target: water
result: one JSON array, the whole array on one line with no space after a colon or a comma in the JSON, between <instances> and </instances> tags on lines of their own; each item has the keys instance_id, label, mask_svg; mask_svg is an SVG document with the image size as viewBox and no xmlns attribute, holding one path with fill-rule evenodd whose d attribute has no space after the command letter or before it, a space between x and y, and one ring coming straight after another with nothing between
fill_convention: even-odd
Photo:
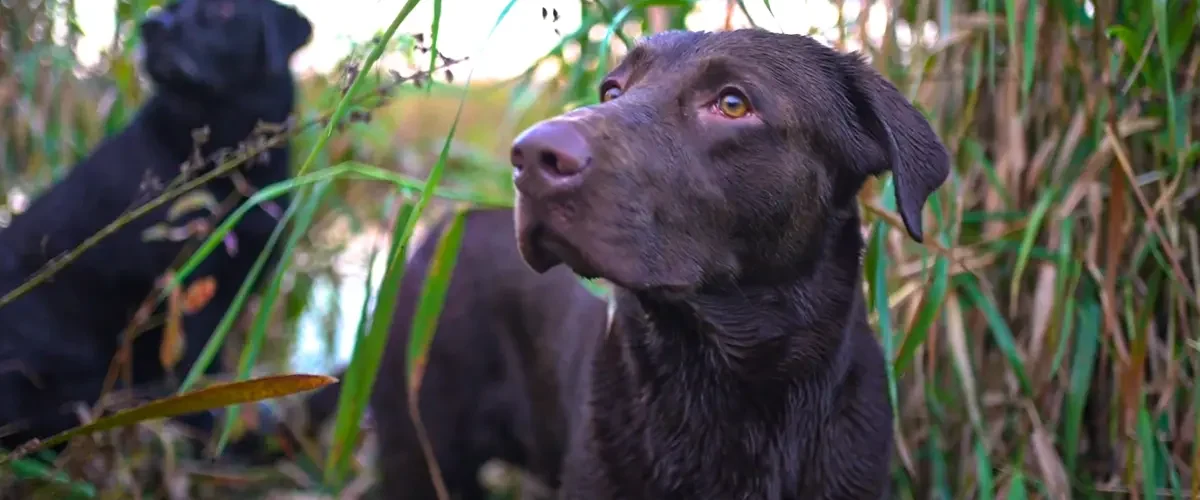
<instances>
[{"instance_id":1,"label":"water","mask_svg":"<svg viewBox=\"0 0 1200 500\"><path fill-rule=\"evenodd\" d=\"M349 362L355 345L363 305L367 298L367 281L366 256L356 259L347 255L342 255L341 264L333 266L339 277L335 281L327 276L316 276L310 291L310 301L298 319L295 333L296 337L290 344L290 351L287 355L287 371L299 373L329 373ZM378 251L372 263L371 284L371 299L377 295L385 269L388 238L384 237L358 239L358 244L369 247L371 243L363 240L373 239ZM332 321L333 331L328 330ZM372 299L371 308L375 305Z\"/></svg>"}]
</instances>

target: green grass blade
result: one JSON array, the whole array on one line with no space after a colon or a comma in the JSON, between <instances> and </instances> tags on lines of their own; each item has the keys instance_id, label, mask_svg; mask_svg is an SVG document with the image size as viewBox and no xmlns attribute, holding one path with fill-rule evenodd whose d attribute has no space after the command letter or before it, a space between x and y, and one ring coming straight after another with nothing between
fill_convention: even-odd
<instances>
[{"instance_id":1,"label":"green grass blade","mask_svg":"<svg viewBox=\"0 0 1200 500\"><path fill-rule=\"evenodd\" d=\"M895 361L895 370L899 373L904 373L910 364L917 349L925 343L946 298L949 279L949 259L940 255L935 258L933 270L932 283L929 289L929 293L924 296L925 302L900 348L898 355Z\"/></svg>"},{"instance_id":2,"label":"green grass blade","mask_svg":"<svg viewBox=\"0 0 1200 500\"><path fill-rule=\"evenodd\" d=\"M297 176L305 173L324 148L349 110L352 97L358 94L358 90L364 79L364 75L370 74L370 70L380 57L402 22L420 2L420 0L407 0L383 34L363 61L361 69L354 77L336 106L334 111L330 116L324 131L317 139L306 158L297 171Z\"/></svg>"},{"instance_id":3,"label":"green grass blade","mask_svg":"<svg viewBox=\"0 0 1200 500\"><path fill-rule=\"evenodd\" d=\"M406 360L408 370L406 374L410 401L414 400L419 392L427 361L427 357L444 303L463 238L466 209L458 209L438 242L425 278L415 314L412 320Z\"/></svg>"},{"instance_id":4,"label":"green grass blade","mask_svg":"<svg viewBox=\"0 0 1200 500\"><path fill-rule=\"evenodd\" d=\"M611 42L614 35L619 32L622 25L630 14L634 12L635 5L631 4L623 8L614 16L601 39L597 55L598 64L595 73L598 78L608 73L608 66L611 55Z\"/></svg>"},{"instance_id":5,"label":"green grass blade","mask_svg":"<svg viewBox=\"0 0 1200 500\"><path fill-rule=\"evenodd\" d=\"M251 330L247 335L245 345L240 355L236 380L244 380L249 379L267 335L268 323L272 317L271 313L279 296L283 281L297 246L312 224L318 209L329 190L330 182L324 182L316 185L297 216L297 220L279 257L274 276L261 298L261 302ZM226 445L235 426L241 410L241 406L233 406L225 414L225 423L214 450L214 456L219 456Z\"/></svg>"},{"instance_id":6,"label":"green grass blade","mask_svg":"<svg viewBox=\"0 0 1200 500\"><path fill-rule=\"evenodd\" d=\"M1160 51L1163 76L1164 90L1167 102L1166 109L1168 134L1170 138L1169 144L1176 151L1183 151L1187 150L1183 135L1180 132L1179 109L1177 102L1174 73L1173 68L1170 39L1170 16L1167 8L1168 0L1153 0L1152 12L1157 33L1156 43Z\"/></svg>"},{"instance_id":7,"label":"green grass blade","mask_svg":"<svg viewBox=\"0 0 1200 500\"><path fill-rule=\"evenodd\" d=\"M334 487L340 484L346 472L351 448L358 442L359 425L366 408L388 338L388 331L404 272L404 265L393 267L393 261L404 263L407 241L394 237L388 256L387 268L377 294L375 308L371 316L360 318L360 326L367 324L366 333L358 338L342 383L335 420L333 443L324 467L324 479L326 486ZM392 234L397 234L413 216L412 206L406 203L400 207L393 223Z\"/></svg>"},{"instance_id":8,"label":"green grass blade","mask_svg":"<svg viewBox=\"0 0 1200 500\"><path fill-rule=\"evenodd\" d=\"M438 46L440 31L440 27L442 15L442 0L433 0L433 17L431 25L431 38L429 54L430 57L428 71L431 75L436 70L439 55ZM425 87L427 91L432 91L433 85Z\"/></svg>"},{"instance_id":9,"label":"green grass blade","mask_svg":"<svg viewBox=\"0 0 1200 500\"><path fill-rule=\"evenodd\" d=\"M88 483L72 481L70 477L62 471L54 469L39 461L27 459L18 459L7 465L13 474L21 480L35 479L42 482L51 484L54 488L65 491L68 500L73 500L83 498L96 498L97 494L96 487Z\"/></svg>"},{"instance_id":10,"label":"green grass blade","mask_svg":"<svg viewBox=\"0 0 1200 500\"><path fill-rule=\"evenodd\" d=\"M993 301L983 293L975 282L973 277L965 277L960 287L970 301L986 319L993 340L1008 362L1014 374L1025 397L1033 398L1034 394L1028 371L1017 347L1015 338L1006 321Z\"/></svg>"},{"instance_id":11,"label":"green grass blade","mask_svg":"<svg viewBox=\"0 0 1200 500\"><path fill-rule=\"evenodd\" d=\"M434 189L438 185L448 159L451 145L461 119L473 76L473 70L467 76L454 118L443 144L438 161L431 170L415 204L405 217L397 219L392 232L393 251L389 257L380 291L367 335L356 343L351 362L352 369L347 371L347 383L340 396L335 425L334 445L326 462L324 478L327 486L340 482L348 465L348 449L358 432L357 426L374 384L391 324L401 277L404 273L404 260L401 256L413 233ZM482 44L485 49L496 30L517 0L510 0L501 12Z\"/></svg>"},{"instance_id":12,"label":"green grass blade","mask_svg":"<svg viewBox=\"0 0 1200 500\"><path fill-rule=\"evenodd\" d=\"M1084 413L1090 388L1098 350L1101 343L1101 323L1099 303L1092 301L1080 303L1078 332L1075 337L1074 355L1070 367L1066 405L1063 426L1063 453L1068 471L1077 470Z\"/></svg>"},{"instance_id":13,"label":"green grass blade","mask_svg":"<svg viewBox=\"0 0 1200 500\"><path fill-rule=\"evenodd\" d=\"M1043 223L1048 213L1054 206L1058 193L1058 189L1050 189L1040 198L1029 217L1022 237L1021 244L1010 283L1010 301L1016 302L1020 289L1020 279L1024 273Z\"/></svg>"},{"instance_id":14,"label":"green grass blade","mask_svg":"<svg viewBox=\"0 0 1200 500\"><path fill-rule=\"evenodd\" d=\"M755 21L749 12L745 4L745 0L737 0L737 4L739 8L746 17L750 24L755 27L761 27L761 24ZM768 9L770 12L770 8L768 4Z\"/></svg>"},{"instance_id":15,"label":"green grass blade","mask_svg":"<svg viewBox=\"0 0 1200 500\"><path fill-rule=\"evenodd\" d=\"M1157 449L1158 439L1154 431L1149 413L1144 404L1139 404L1136 427L1137 444L1141 455L1139 459L1142 471L1143 481L1142 479L1143 498L1149 499L1158 498L1158 491L1166 488L1166 485L1160 485L1158 480L1161 476L1158 469L1158 458Z\"/></svg>"},{"instance_id":16,"label":"green grass blade","mask_svg":"<svg viewBox=\"0 0 1200 500\"><path fill-rule=\"evenodd\" d=\"M889 227L883 220L872 223L871 234L864 262L871 306L878 319L879 337L887 360L886 367L890 403L894 409L899 409L898 390L896 375L896 364L897 350L896 343L897 333L893 328L887 284L887 270L890 259L886 246L886 239ZM885 209L894 210L896 201L893 186L893 178L889 176L881 185L882 198L881 203Z\"/></svg>"},{"instance_id":17,"label":"green grass blade","mask_svg":"<svg viewBox=\"0 0 1200 500\"><path fill-rule=\"evenodd\" d=\"M991 500L995 498L995 493L996 486L991 463L986 446L981 436L977 436L974 440L974 452L978 481L977 490L979 494L978 498L981 500Z\"/></svg>"},{"instance_id":18,"label":"green grass blade","mask_svg":"<svg viewBox=\"0 0 1200 500\"><path fill-rule=\"evenodd\" d=\"M1027 500L1029 497L1029 493L1027 488L1025 475L1022 469L1017 468L1009 485L1007 500Z\"/></svg>"},{"instance_id":19,"label":"green grass blade","mask_svg":"<svg viewBox=\"0 0 1200 500\"><path fill-rule=\"evenodd\" d=\"M191 389L200 379L219 353L229 332L236 321L258 279L270 258L278 239L284 232L289 222L296 212L297 204L291 204L282 216L280 221L269 237L266 244L242 282L230 306L213 332L198 358L194 362L181 384L178 392L182 393ZM193 271L203 258L193 255L190 259L195 261L190 267ZM175 286L182 282L182 278L176 278ZM250 204L248 199L242 206ZM208 238L211 242L216 236ZM214 241L213 248L218 244Z\"/></svg>"},{"instance_id":20,"label":"green grass blade","mask_svg":"<svg viewBox=\"0 0 1200 500\"><path fill-rule=\"evenodd\" d=\"M598 63L597 68L594 73L598 78L608 74L608 65L611 54L611 42L614 35L618 36L628 48L632 48L636 42L626 35L621 29L630 15L639 10L652 6L665 6L690 7L692 2L685 0L640 0L629 4L624 7L610 20L603 37L601 39L597 55Z\"/></svg>"},{"instance_id":21,"label":"green grass blade","mask_svg":"<svg viewBox=\"0 0 1200 500\"><path fill-rule=\"evenodd\" d=\"M1027 9L1024 25L1024 31L1022 40L1023 52L1021 58L1022 68L1021 96L1023 102L1029 102L1034 81L1037 58L1037 38L1039 26L1037 20L1039 2L1030 1L1025 3ZM1015 18L1015 13L1010 13L1011 18Z\"/></svg>"},{"instance_id":22,"label":"green grass blade","mask_svg":"<svg viewBox=\"0 0 1200 500\"><path fill-rule=\"evenodd\" d=\"M438 240L433 257L424 280L415 314L412 319L406 359L406 392L409 416L413 423L429 469L431 478L440 498L448 498L444 481L433 446L428 437L420 412L419 398L421 385L428 359L428 352L432 344L464 236L466 209L460 208L456 212L448 227Z\"/></svg>"},{"instance_id":23,"label":"green grass blade","mask_svg":"<svg viewBox=\"0 0 1200 500\"><path fill-rule=\"evenodd\" d=\"M278 182L261 189L249 198L228 216L197 249L193 254L179 269L171 286L179 286L183 279L190 275L207 255L222 245L223 239L242 218L251 210L266 202L290 192L299 191L305 186L335 179L378 181L392 183L400 192L423 192L425 183L375 166L352 162L345 162L334 166L287 180ZM434 196L445 199L484 204L494 204L498 202L485 196L475 196L441 188L434 190ZM163 298L170 292L171 288L167 288L162 294ZM298 196L293 206L302 204Z\"/></svg>"},{"instance_id":24,"label":"green grass blade","mask_svg":"<svg viewBox=\"0 0 1200 500\"><path fill-rule=\"evenodd\" d=\"M348 162L309 174L273 184L261 189L241 205L223 221L180 268L175 275L174 281L163 293L164 297L196 269L205 257L220 246L224 238L247 213L265 202L309 184L328 182L335 179L346 178L390 182L402 191L415 191L420 188L420 184L405 177L374 166ZM252 291L252 285L264 268L273 248L302 203L294 202L288 207L276 228L269 238L264 251L256 260L237 293L232 304L182 383L180 391L190 390L218 354L229 331ZM450 197L462 201L474 201L468 197Z\"/></svg>"}]
</instances>

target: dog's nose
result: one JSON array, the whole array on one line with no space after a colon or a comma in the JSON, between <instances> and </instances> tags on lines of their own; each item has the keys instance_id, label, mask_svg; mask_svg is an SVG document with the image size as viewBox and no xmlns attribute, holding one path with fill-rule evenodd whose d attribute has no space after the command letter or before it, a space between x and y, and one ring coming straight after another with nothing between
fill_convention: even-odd
<instances>
[{"instance_id":1,"label":"dog's nose","mask_svg":"<svg viewBox=\"0 0 1200 500\"><path fill-rule=\"evenodd\" d=\"M590 148L585 137L569 122L561 120L548 120L532 126L520 135L514 142L511 155L511 162L518 176L523 175L532 169L551 179L566 179L579 175L590 165L592 158Z\"/></svg>"},{"instance_id":2,"label":"dog's nose","mask_svg":"<svg viewBox=\"0 0 1200 500\"><path fill-rule=\"evenodd\" d=\"M141 27L142 35L143 39L148 42L162 39L164 35L170 31L174 24L174 18L169 12L161 11L144 20Z\"/></svg>"}]
</instances>

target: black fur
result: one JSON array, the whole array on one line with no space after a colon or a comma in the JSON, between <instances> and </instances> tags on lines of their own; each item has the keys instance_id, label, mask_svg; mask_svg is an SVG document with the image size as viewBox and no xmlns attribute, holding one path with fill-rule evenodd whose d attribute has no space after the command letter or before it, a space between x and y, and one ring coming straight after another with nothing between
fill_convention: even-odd
<instances>
[{"instance_id":1,"label":"black fur","mask_svg":"<svg viewBox=\"0 0 1200 500\"><path fill-rule=\"evenodd\" d=\"M194 153L193 131L207 126L209 136L198 152L206 156L222 148L236 148L261 123L285 123L294 106L294 82L286 62L311 37L310 21L294 9L270 0L176 0L140 25L146 46L143 65L156 89L125 130L103 141L63 179L44 192L0 234L0 294L15 289L51 259L70 251L119 216L151 199L181 174L181 167ZM0 437L0 446L10 449L33 437L43 438L78 424L73 403L94 404L122 334L160 276L174 264L185 242L144 240L142 231L165 220L170 201L111 234L43 284L0 308L0 424L20 431ZM189 369L230 304L236 292L278 222L276 217L256 208L235 227L236 253L216 250L192 274L185 286L201 278L214 277L217 292L203 309L182 319L187 342L182 360L170 378L159 362L160 327L141 333L133 349L133 385L152 386L180 378ZM283 144L258 160L238 167L251 186L260 187L288 178L289 152ZM220 203L236 191L234 183L226 176L201 186ZM169 224L181 228L190 220L212 215L200 208ZM211 164L189 173L190 178L212 168ZM276 205L286 209L287 199L276 199ZM209 373L222 368L215 362Z\"/></svg>"}]
</instances>

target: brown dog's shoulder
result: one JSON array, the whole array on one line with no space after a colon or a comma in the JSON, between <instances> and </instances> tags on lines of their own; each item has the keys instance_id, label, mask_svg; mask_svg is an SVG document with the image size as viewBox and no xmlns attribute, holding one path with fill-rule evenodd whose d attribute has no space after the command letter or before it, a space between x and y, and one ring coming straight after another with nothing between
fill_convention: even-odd
<instances>
[{"instance_id":1,"label":"brown dog's shoulder","mask_svg":"<svg viewBox=\"0 0 1200 500\"><path fill-rule=\"evenodd\" d=\"M421 398L421 415L429 437L438 452L439 465L451 494L462 498L485 499L475 475L486 460L496 458L526 469L544 484L557 485L569 411L568 401L576 395L571 385L585 367L575 360L589 337L598 336L604 317L604 302L588 293L568 269L558 269L539 275L523 262L514 239L514 214L510 208L472 208L463 213L453 211L437 216L407 263L378 379L383 380L405 378L410 330L424 280L436 256L436 248L456 217L462 216L462 239L422 380L422 394L437 394L438 398ZM421 448L417 441L405 394L377 385L370 398L381 446L385 451L378 460L385 491L411 491L415 498L434 497Z\"/></svg>"}]
</instances>

